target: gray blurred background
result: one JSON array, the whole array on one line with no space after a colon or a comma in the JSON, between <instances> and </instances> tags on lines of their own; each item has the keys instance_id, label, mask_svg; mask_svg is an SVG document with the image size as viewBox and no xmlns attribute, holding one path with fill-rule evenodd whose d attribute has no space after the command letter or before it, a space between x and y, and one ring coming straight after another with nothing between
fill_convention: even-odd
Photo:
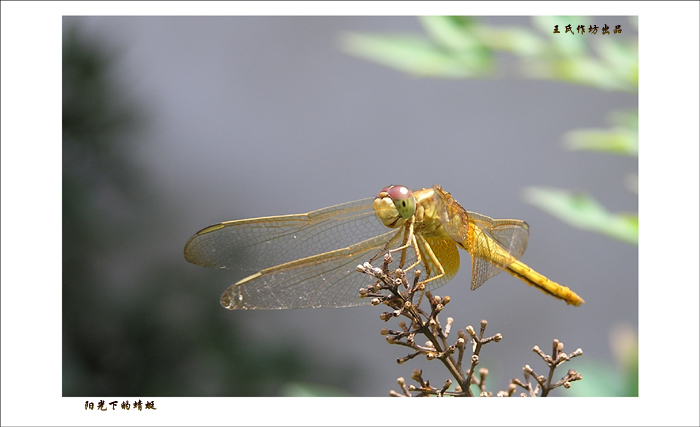
<instances>
[{"instance_id":1,"label":"gray blurred background","mask_svg":"<svg viewBox=\"0 0 700 427\"><path fill-rule=\"evenodd\" d=\"M577 292L587 303L574 308L539 292L507 274L498 275L477 291L469 292L469 257L463 252L462 271L436 294L453 298L442 317L452 316L458 328L488 320L487 334L502 333L503 341L485 346L480 366L489 368L488 390L504 390L526 363L544 375L545 365L531 349L536 344L549 353L554 337L563 342L568 353L580 347L585 353L556 372L562 376L568 367L583 373L585 380L556 395L619 395L596 378L621 378L628 374L611 340L635 336L638 318L638 247L572 227L524 201L523 190L532 185L577 190L592 195L611 211L637 213L637 195L624 187L628 175L637 173L637 158L563 149L561 136L576 128L606 128L611 110L637 107L637 94L603 90L567 83L519 78L512 69L513 59L504 55L494 78L462 79L419 78L343 53L340 41L345 32L381 33L398 32L425 33L418 19L407 17L64 17L63 276L63 396L225 396L332 395L384 396L417 367L436 386L449 378L441 363L418 358L399 366L395 360L408 354L405 348L387 344L379 332L382 327L397 328L378 319L382 307L231 312L219 306L220 293L244 275L190 265L182 255L188 237L205 226L225 220L303 212L374 195L385 185L402 184L415 189L441 184L467 209L496 218L518 218L530 223L530 242L522 260L539 272ZM493 25L531 25L528 17L480 18Z\"/></svg>"}]
</instances>

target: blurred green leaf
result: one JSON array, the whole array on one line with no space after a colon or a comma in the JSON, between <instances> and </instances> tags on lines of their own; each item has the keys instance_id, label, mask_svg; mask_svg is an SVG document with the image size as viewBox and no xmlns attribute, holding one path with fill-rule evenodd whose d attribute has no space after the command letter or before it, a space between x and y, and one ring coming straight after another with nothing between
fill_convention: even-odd
<instances>
[{"instance_id":1,"label":"blurred green leaf","mask_svg":"<svg viewBox=\"0 0 700 427\"><path fill-rule=\"evenodd\" d=\"M627 110L614 111L611 115L611 121L618 126L611 129L579 129L568 132L564 138L565 144L569 149L598 151L633 156L638 156L638 114L636 110L633 111Z\"/></svg>"},{"instance_id":2,"label":"blurred green leaf","mask_svg":"<svg viewBox=\"0 0 700 427\"><path fill-rule=\"evenodd\" d=\"M574 150L581 150L598 151L616 154L623 154L631 156L638 156L638 140L637 136L624 129L619 128L610 130L600 129L583 129L567 132L564 137L567 148Z\"/></svg>"},{"instance_id":3,"label":"blurred green leaf","mask_svg":"<svg viewBox=\"0 0 700 427\"><path fill-rule=\"evenodd\" d=\"M478 49L474 50L452 51L437 47L425 38L412 35L369 35L349 33L342 38L343 49L347 52L399 70L421 76L428 76L457 78L481 76L485 76L492 66L492 62L488 52Z\"/></svg>"},{"instance_id":4,"label":"blurred green leaf","mask_svg":"<svg viewBox=\"0 0 700 427\"><path fill-rule=\"evenodd\" d=\"M482 25L475 28L474 31L475 36L488 48L496 51L500 50L527 58L538 57L544 55L548 49L547 42L530 30L525 28L516 27L498 28L491 26Z\"/></svg>"},{"instance_id":5,"label":"blurred green leaf","mask_svg":"<svg viewBox=\"0 0 700 427\"><path fill-rule=\"evenodd\" d=\"M484 49L484 47L471 33L471 28L475 20L471 19L466 20L456 19L460 17L442 16L427 16L418 18L432 40L441 46L450 50L460 51L476 49Z\"/></svg>"},{"instance_id":6,"label":"blurred green leaf","mask_svg":"<svg viewBox=\"0 0 700 427\"><path fill-rule=\"evenodd\" d=\"M629 85L631 89L637 90L638 82L638 49L636 43L632 44L628 41L621 40L617 38L604 37L598 40L597 50L604 64L606 64L606 68L610 69L621 82Z\"/></svg>"},{"instance_id":7,"label":"blurred green leaf","mask_svg":"<svg viewBox=\"0 0 700 427\"><path fill-rule=\"evenodd\" d=\"M525 189L524 196L526 201L542 209L563 221L575 227L595 231L634 245L638 245L638 215L626 214L612 214L593 198L589 196L556 189L549 189L538 187L530 187Z\"/></svg>"},{"instance_id":8,"label":"blurred green leaf","mask_svg":"<svg viewBox=\"0 0 700 427\"><path fill-rule=\"evenodd\" d=\"M609 67L594 58L585 56L573 58L552 59L549 63L545 62L541 65L548 67L549 74L537 75L533 77L546 78L554 78L578 84L590 85L599 89L608 90L623 90L627 91L636 90L636 88L632 88L628 83L620 80L612 71Z\"/></svg>"}]
</instances>

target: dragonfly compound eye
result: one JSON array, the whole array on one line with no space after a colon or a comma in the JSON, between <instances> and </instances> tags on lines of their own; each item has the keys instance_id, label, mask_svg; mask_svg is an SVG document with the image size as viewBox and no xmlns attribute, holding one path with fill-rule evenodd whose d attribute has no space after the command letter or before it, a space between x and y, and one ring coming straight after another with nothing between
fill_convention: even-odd
<instances>
[{"instance_id":1,"label":"dragonfly compound eye","mask_svg":"<svg viewBox=\"0 0 700 427\"><path fill-rule=\"evenodd\" d=\"M387 193L394 203L395 206L401 217L407 219L413 216L415 212L416 205L415 199L411 190L404 186L393 186L387 189Z\"/></svg>"}]
</instances>

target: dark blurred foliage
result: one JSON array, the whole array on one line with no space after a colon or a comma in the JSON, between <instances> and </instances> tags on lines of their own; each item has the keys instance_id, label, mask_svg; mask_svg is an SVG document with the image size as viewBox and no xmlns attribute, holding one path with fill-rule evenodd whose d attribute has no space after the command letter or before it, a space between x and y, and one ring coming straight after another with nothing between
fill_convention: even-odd
<instances>
[{"instance_id":1,"label":"dark blurred foliage","mask_svg":"<svg viewBox=\"0 0 700 427\"><path fill-rule=\"evenodd\" d=\"M350 368L337 370L333 376L324 375L330 368L311 364L296 344L285 342L268 345L247 337L230 313L211 300L211 295L202 284L200 273L186 268L184 257L164 260L148 252L146 242L155 240L169 231L163 219L177 213L163 211L165 194L147 186L149 173L134 161L141 131L147 123L147 114L137 100L129 99L127 87L119 82L114 70L115 53L74 27L64 31L63 50L63 303L62 309L63 396L272 396L288 393L304 379L328 387L350 387L357 382Z\"/></svg>"}]
</instances>

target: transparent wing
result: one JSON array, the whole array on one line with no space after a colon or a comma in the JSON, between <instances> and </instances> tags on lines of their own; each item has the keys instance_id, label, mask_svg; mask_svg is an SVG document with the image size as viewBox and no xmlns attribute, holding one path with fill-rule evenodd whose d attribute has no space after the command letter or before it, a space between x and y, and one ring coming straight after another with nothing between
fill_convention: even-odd
<instances>
[{"instance_id":1,"label":"transparent wing","mask_svg":"<svg viewBox=\"0 0 700 427\"><path fill-rule=\"evenodd\" d=\"M368 261L382 250L400 230L389 230L383 234L348 247L304 258L264 270L229 287L222 296L220 304L229 309L285 309L315 307L345 307L370 304L370 298L359 299L359 289L372 283L372 278L355 270L357 265Z\"/></svg>"},{"instance_id":2,"label":"transparent wing","mask_svg":"<svg viewBox=\"0 0 700 427\"><path fill-rule=\"evenodd\" d=\"M251 272L257 272L231 286L222 296L221 304L230 309L275 309L313 307L340 307L369 304L369 300L359 299L358 292L361 286L372 283L371 277L355 271L355 267L380 253L400 230L388 230L375 217L373 206L374 197L321 209L304 214L268 217L230 221L210 226L195 234L185 246L185 256L188 261L201 266ZM401 240L397 238L392 247L398 246Z\"/></svg>"},{"instance_id":3,"label":"transparent wing","mask_svg":"<svg viewBox=\"0 0 700 427\"><path fill-rule=\"evenodd\" d=\"M185 258L190 262L201 266L249 272L257 272L278 265L337 249L344 248L367 239L386 233L387 229L374 217L373 198L367 198L297 215L286 215L229 221L207 227L195 234L187 243L184 250Z\"/></svg>"}]
</instances>

